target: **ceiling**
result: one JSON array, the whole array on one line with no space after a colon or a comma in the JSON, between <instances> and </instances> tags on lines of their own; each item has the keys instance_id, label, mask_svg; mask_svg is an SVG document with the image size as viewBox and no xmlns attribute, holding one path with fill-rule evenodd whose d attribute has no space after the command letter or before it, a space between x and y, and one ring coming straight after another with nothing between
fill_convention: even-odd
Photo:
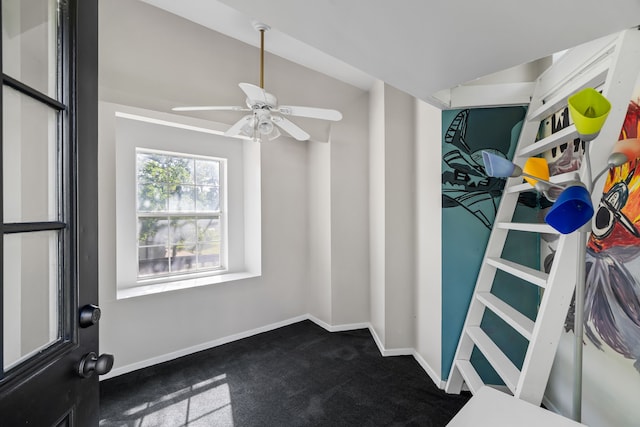
<instances>
[{"instance_id":1,"label":"ceiling","mask_svg":"<svg viewBox=\"0 0 640 427\"><path fill-rule=\"evenodd\" d=\"M366 90L378 79L430 103L435 93L501 70L532 61L585 42L640 24L640 0L607 0L605 8L601 0L540 0L525 2L509 0L394 0L317 0L311 1L282 0L141 0L254 46L259 46L259 38L252 22L261 21L273 27L266 35L265 49L274 54Z\"/></svg>"}]
</instances>

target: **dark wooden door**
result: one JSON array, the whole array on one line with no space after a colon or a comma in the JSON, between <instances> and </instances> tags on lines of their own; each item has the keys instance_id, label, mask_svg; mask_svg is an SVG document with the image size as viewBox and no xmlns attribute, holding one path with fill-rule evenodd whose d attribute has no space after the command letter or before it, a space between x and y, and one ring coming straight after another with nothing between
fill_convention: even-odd
<instances>
[{"instance_id":1,"label":"dark wooden door","mask_svg":"<svg viewBox=\"0 0 640 427\"><path fill-rule=\"evenodd\" d=\"M97 225L97 0L1 0L2 56L1 132L2 162L0 209L2 234L0 245L1 348L0 355L0 426L97 426L99 419L97 372L109 370L113 360L108 354L98 358Z\"/></svg>"}]
</instances>

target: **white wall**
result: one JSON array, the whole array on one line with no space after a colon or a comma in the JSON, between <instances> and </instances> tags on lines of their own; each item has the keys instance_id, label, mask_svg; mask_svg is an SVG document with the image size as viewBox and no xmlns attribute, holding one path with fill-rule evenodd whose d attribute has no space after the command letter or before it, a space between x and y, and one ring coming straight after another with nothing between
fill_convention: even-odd
<instances>
[{"instance_id":1,"label":"white wall","mask_svg":"<svg viewBox=\"0 0 640 427\"><path fill-rule=\"evenodd\" d=\"M442 238L441 234L442 212L441 162L442 152L442 119L440 110L426 103L416 100L416 249L415 340L415 350L426 363L438 386L441 376L442 291Z\"/></svg>"},{"instance_id":2,"label":"white wall","mask_svg":"<svg viewBox=\"0 0 640 427\"><path fill-rule=\"evenodd\" d=\"M363 93L341 108L346 119L336 124L331 135L330 164L331 224L331 276L332 290L331 295L332 315L331 324L338 325L360 323L369 321L369 184L369 151L367 127L369 118L368 111L369 94Z\"/></svg>"},{"instance_id":3,"label":"white wall","mask_svg":"<svg viewBox=\"0 0 640 427\"><path fill-rule=\"evenodd\" d=\"M408 95L383 83L376 83L370 95L370 139L371 143L370 166L370 195L371 217L370 229L371 247L371 315L373 328L386 349L401 349L413 347L414 341L415 243L415 145L415 112L414 99Z\"/></svg>"},{"instance_id":4,"label":"white wall","mask_svg":"<svg viewBox=\"0 0 640 427\"><path fill-rule=\"evenodd\" d=\"M309 150L309 284L309 297L307 301L307 309L310 314L331 325L331 265L331 193L330 186L331 182L330 167L331 145L325 142L310 142L308 146Z\"/></svg>"},{"instance_id":5,"label":"white wall","mask_svg":"<svg viewBox=\"0 0 640 427\"><path fill-rule=\"evenodd\" d=\"M415 153L415 109L414 98L388 85L385 88L385 102L386 144L385 151L387 199L386 204L387 211L385 220L386 234L386 316L387 320L386 335L386 346L393 348L413 347L415 316L414 310L415 274Z\"/></svg>"},{"instance_id":6,"label":"white wall","mask_svg":"<svg viewBox=\"0 0 640 427\"><path fill-rule=\"evenodd\" d=\"M385 243L386 239L385 222L386 209L385 205L386 189L385 145L384 82L378 80L370 91L369 118L370 147L369 158L369 175L370 189L369 193L370 219L369 235L370 239L370 320L373 328L380 340L384 343L386 335L385 310L385 282L386 256Z\"/></svg>"},{"instance_id":7,"label":"white wall","mask_svg":"<svg viewBox=\"0 0 640 427\"><path fill-rule=\"evenodd\" d=\"M113 142L105 139L102 131L99 145L100 165L99 175L100 303L103 313L100 329L101 351L115 354L115 372L119 373L215 344L221 340L311 313L330 324L368 322L368 199L367 94L361 90L271 55L266 54L266 89L277 94L282 103L332 108L343 111L344 121L330 127L324 122L307 119L292 119L310 133L314 141L332 141L303 143L284 137L261 145L262 226L262 273L261 277L120 300L116 300L115 211L116 190L114 176L117 172ZM163 112L177 105L240 105L244 96L236 84L243 81L256 83L258 75L258 50L252 47L135 0L112 0L100 3L100 100ZM198 117L229 124L239 119L238 113L201 113Z\"/></svg>"},{"instance_id":8,"label":"white wall","mask_svg":"<svg viewBox=\"0 0 640 427\"><path fill-rule=\"evenodd\" d=\"M369 178L367 133L363 132L368 122L368 95L364 93L341 108L345 119L333 126L330 135L330 143L309 141L309 200L310 240L309 257L310 267L308 308L309 313L331 326L361 324L369 321Z\"/></svg>"}]
</instances>

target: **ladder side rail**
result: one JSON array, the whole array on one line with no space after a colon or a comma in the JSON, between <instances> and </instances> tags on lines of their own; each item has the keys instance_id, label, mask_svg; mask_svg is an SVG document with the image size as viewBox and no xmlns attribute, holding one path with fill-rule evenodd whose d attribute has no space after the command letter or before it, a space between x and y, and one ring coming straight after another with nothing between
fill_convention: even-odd
<instances>
[{"instance_id":1,"label":"ladder side rail","mask_svg":"<svg viewBox=\"0 0 640 427\"><path fill-rule=\"evenodd\" d=\"M535 405L540 405L546 386L551 367L556 353L557 346L575 287L577 261L576 257L578 240L578 233L567 235L562 235L559 240L557 250L549 276L549 282L554 284L546 288L539 308L530 343L526 353L517 387L514 396L527 401Z\"/></svg>"},{"instance_id":2,"label":"ladder side rail","mask_svg":"<svg viewBox=\"0 0 640 427\"><path fill-rule=\"evenodd\" d=\"M532 120L541 120L560 109L566 106L567 93L573 93L588 87L597 88L605 82L607 74L611 66L611 60L614 50L611 50L602 57L598 63L592 64L590 68L583 70L570 81L560 90L551 94L544 100L543 104L536 109L531 109L528 117Z\"/></svg>"},{"instance_id":3,"label":"ladder side rail","mask_svg":"<svg viewBox=\"0 0 640 427\"><path fill-rule=\"evenodd\" d=\"M538 99L532 100L527 118L531 120L540 120L545 113L540 112L540 108L546 105L551 109L558 106L552 102L555 93L562 89L566 88L567 84L573 81L587 69L594 66L599 62L599 58L603 58L619 41L619 36L616 34L603 37L580 45L572 48L563 55L550 67L542 73L536 81L538 86L536 88L539 95ZM579 86L573 89L575 90L581 89Z\"/></svg>"},{"instance_id":4,"label":"ladder side rail","mask_svg":"<svg viewBox=\"0 0 640 427\"><path fill-rule=\"evenodd\" d=\"M468 310L445 388L448 393L459 393L464 380L455 363L456 359L469 360L474 346L473 342L465 333L466 328L471 325L479 325L484 314L485 306L474 298L478 291L490 291L496 274L496 268L486 262L486 257L500 257L509 230L494 226L500 222L511 221L517 204L518 194L504 191L494 220L494 224L486 248ZM520 145L529 143L537 135L539 123L530 122L525 119L516 148L516 152L520 149ZM515 185L519 185L522 180L518 178L509 178L505 185L505 189Z\"/></svg>"}]
</instances>

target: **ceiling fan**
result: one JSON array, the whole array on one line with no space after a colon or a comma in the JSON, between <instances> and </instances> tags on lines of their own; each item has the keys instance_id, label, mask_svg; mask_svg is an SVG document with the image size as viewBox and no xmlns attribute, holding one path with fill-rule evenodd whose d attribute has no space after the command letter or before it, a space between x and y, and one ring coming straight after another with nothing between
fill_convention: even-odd
<instances>
[{"instance_id":1,"label":"ceiling fan","mask_svg":"<svg viewBox=\"0 0 640 427\"><path fill-rule=\"evenodd\" d=\"M289 120L284 116L302 117L334 121L342 120L342 115L338 110L311 107L278 105L277 98L264 90L264 33L271 28L264 23L255 23L254 27L260 32L260 86L247 83L239 83L239 86L246 96L246 107L236 106L204 106L174 107L172 111L241 111L249 113L236 122L225 132L226 136L244 135L256 140L261 140L265 138L272 140L280 136L279 128L296 139L302 141L308 140L310 136L307 132Z\"/></svg>"}]
</instances>

